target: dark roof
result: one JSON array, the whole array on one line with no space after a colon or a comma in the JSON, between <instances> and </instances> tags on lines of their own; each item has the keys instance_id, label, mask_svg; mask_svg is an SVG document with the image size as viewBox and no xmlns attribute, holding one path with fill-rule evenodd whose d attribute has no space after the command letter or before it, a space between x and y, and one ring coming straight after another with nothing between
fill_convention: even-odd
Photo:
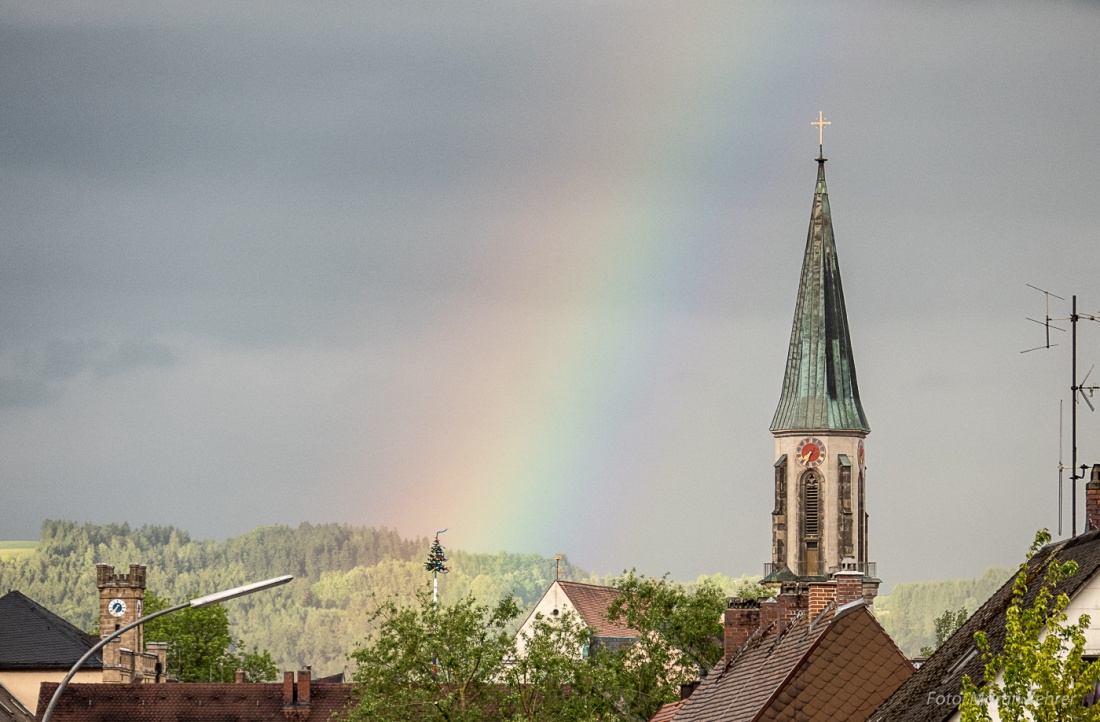
<instances>
[{"instance_id":1,"label":"dark roof","mask_svg":"<svg viewBox=\"0 0 1100 722\"><path fill-rule=\"evenodd\" d=\"M205 684L69 684L54 712L53 719L59 722L177 722L182 719L191 722L257 722L271 720L285 721L282 683ZM336 714L343 711L351 698L351 685L314 683L311 687L308 714L298 716L293 719L327 722ZM56 688L56 683L42 683L40 691L37 714L40 720Z\"/></svg>"},{"instance_id":2,"label":"dark roof","mask_svg":"<svg viewBox=\"0 0 1100 722\"><path fill-rule=\"evenodd\" d=\"M673 717L674 722L731 722L795 718L807 720L863 720L913 672L912 667L866 607L859 602L841 607L834 613L831 607L814 619L801 613L783 633L773 624L758 631L730 661L714 668Z\"/></svg>"},{"instance_id":3,"label":"dark roof","mask_svg":"<svg viewBox=\"0 0 1100 722\"><path fill-rule=\"evenodd\" d=\"M940 722L957 709L957 696L961 695L963 674L974 680L981 680L984 666L973 639L976 632L985 631L993 653L998 654L1004 647L1006 611L1011 602L1015 572L947 641L921 665L918 671L870 717L874 722ZM1073 597L1100 569L1100 531L1094 531L1079 537L1045 546L1028 561L1029 592L1026 604L1032 603L1040 585L1030 581L1041 580L1049 560L1077 561L1078 573L1060 582L1055 591Z\"/></svg>"},{"instance_id":4,"label":"dark roof","mask_svg":"<svg viewBox=\"0 0 1100 722\"><path fill-rule=\"evenodd\" d=\"M608 607L618 596L619 592L616 588L559 580L558 583L587 626L591 628L595 636L618 637L628 637L637 638L640 633L621 622L613 622L608 619Z\"/></svg>"},{"instance_id":5,"label":"dark roof","mask_svg":"<svg viewBox=\"0 0 1100 722\"><path fill-rule=\"evenodd\" d=\"M0 722L34 722L34 715L0 683Z\"/></svg>"},{"instance_id":6,"label":"dark roof","mask_svg":"<svg viewBox=\"0 0 1100 722\"><path fill-rule=\"evenodd\" d=\"M98 640L17 591L12 591L0 598L0 669L69 669ZM84 668L102 669L102 660L97 654L85 663Z\"/></svg>"},{"instance_id":7,"label":"dark roof","mask_svg":"<svg viewBox=\"0 0 1100 722\"><path fill-rule=\"evenodd\" d=\"M781 397L771 425L771 431L810 430L847 430L869 432L870 428L860 402L855 366L833 233L831 214L825 180L824 161L821 157L809 228Z\"/></svg>"}]
</instances>

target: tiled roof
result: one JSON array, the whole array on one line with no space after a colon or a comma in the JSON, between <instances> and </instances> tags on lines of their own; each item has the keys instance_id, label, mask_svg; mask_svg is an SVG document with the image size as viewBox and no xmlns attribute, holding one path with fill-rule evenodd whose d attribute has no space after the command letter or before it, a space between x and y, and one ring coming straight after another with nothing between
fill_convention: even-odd
<instances>
[{"instance_id":1,"label":"tiled roof","mask_svg":"<svg viewBox=\"0 0 1100 722\"><path fill-rule=\"evenodd\" d=\"M758 631L732 660L715 667L673 717L674 722L731 722L790 719L795 710L800 721L863 720L912 673L912 667L865 606L859 604L842 607L836 614L830 609L814 620L805 615L798 616L785 632L779 633L774 625Z\"/></svg>"},{"instance_id":2,"label":"tiled roof","mask_svg":"<svg viewBox=\"0 0 1100 722\"><path fill-rule=\"evenodd\" d=\"M607 618L608 606L619 596L616 588L559 580L558 583L585 623L592 629L595 636L624 637L638 637L640 633L621 622L612 622Z\"/></svg>"},{"instance_id":3,"label":"tiled roof","mask_svg":"<svg viewBox=\"0 0 1100 722\"><path fill-rule=\"evenodd\" d=\"M1011 601L1015 571L1004 585L987 600L920 668L909 680L878 709L870 719L874 722L941 722L955 711L957 696L961 694L963 674L975 680L981 679L984 665L973 640L976 631L985 631L993 653L1000 653L1005 643L1005 613ZM1072 539L1048 545L1039 551L1028 563L1030 579L1041 580L1048 562L1053 557L1061 561L1077 561L1078 573L1062 581L1056 591L1072 597L1100 570L1100 531L1094 531ZM1029 594L1024 603L1031 604L1040 584L1029 584Z\"/></svg>"},{"instance_id":4,"label":"tiled roof","mask_svg":"<svg viewBox=\"0 0 1100 722\"><path fill-rule=\"evenodd\" d=\"M0 722L34 722L34 715L28 710L1 683L0 685Z\"/></svg>"},{"instance_id":5,"label":"tiled roof","mask_svg":"<svg viewBox=\"0 0 1100 722\"><path fill-rule=\"evenodd\" d=\"M679 701L664 704L650 720L649 722L671 722L676 714L683 705L686 700L677 700Z\"/></svg>"},{"instance_id":6,"label":"tiled roof","mask_svg":"<svg viewBox=\"0 0 1100 722\"><path fill-rule=\"evenodd\" d=\"M19 592L12 591L0 598L0 669L68 669L95 643L96 639ZM96 654L84 664L85 668L102 669L102 659Z\"/></svg>"},{"instance_id":7,"label":"tiled roof","mask_svg":"<svg viewBox=\"0 0 1100 722\"><path fill-rule=\"evenodd\" d=\"M59 722L180 722L244 722L285 721L283 683L208 684L172 683L165 684L108 685L104 684L69 684L51 718ZM344 711L351 697L351 685L311 684L308 714L300 714L292 719L329 722L334 715ZM56 688L56 683L42 683L40 691L37 714L40 720Z\"/></svg>"},{"instance_id":8,"label":"tiled roof","mask_svg":"<svg viewBox=\"0 0 1100 722\"><path fill-rule=\"evenodd\" d=\"M819 159L818 175L793 324L781 397L771 425L771 431L808 430L849 430L869 432L869 426L860 401L854 360L836 250L824 169L824 159Z\"/></svg>"}]
</instances>

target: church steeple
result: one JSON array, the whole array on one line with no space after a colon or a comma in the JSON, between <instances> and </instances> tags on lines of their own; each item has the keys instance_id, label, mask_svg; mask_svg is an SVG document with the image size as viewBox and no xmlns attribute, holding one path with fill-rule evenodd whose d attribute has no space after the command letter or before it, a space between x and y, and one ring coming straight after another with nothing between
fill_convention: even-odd
<instances>
[{"instance_id":1,"label":"church steeple","mask_svg":"<svg viewBox=\"0 0 1100 722\"><path fill-rule=\"evenodd\" d=\"M870 429L860 401L841 280L834 239L824 166L826 158L819 157L817 179L781 397L771 425L772 432L845 430L868 433Z\"/></svg>"},{"instance_id":2,"label":"church steeple","mask_svg":"<svg viewBox=\"0 0 1100 722\"><path fill-rule=\"evenodd\" d=\"M772 561L766 566L765 584L828 584L836 572L862 572L864 599L872 600L878 587L874 564L868 560L868 518L866 507L865 439L870 429L860 401L825 178L825 158L820 154L812 209L781 396L770 427L775 439L775 507L772 513ZM819 114L819 132L829 123Z\"/></svg>"}]
</instances>

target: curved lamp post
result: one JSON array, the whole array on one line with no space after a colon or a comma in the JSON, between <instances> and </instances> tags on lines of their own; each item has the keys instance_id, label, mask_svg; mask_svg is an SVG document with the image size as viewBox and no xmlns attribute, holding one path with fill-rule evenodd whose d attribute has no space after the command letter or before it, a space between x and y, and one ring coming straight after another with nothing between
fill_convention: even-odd
<instances>
[{"instance_id":1,"label":"curved lamp post","mask_svg":"<svg viewBox=\"0 0 1100 722\"><path fill-rule=\"evenodd\" d=\"M186 608L197 608L215 604L285 584L293 579L292 574L274 578L214 593L163 609L144 616L104 637L87 651L73 666L57 687L43 716L41 722L48 722L65 688L86 661L107 644L124 633L151 619Z\"/></svg>"}]
</instances>

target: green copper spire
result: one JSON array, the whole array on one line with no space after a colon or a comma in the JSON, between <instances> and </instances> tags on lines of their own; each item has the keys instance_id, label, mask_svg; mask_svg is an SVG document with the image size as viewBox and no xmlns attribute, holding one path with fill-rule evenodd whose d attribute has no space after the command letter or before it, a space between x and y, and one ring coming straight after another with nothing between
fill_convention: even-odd
<instances>
[{"instance_id":1,"label":"green copper spire","mask_svg":"<svg viewBox=\"0 0 1100 722\"><path fill-rule=\"evenodd\" d=\"M836 252L824 171L825 158L818 157L818 174L781 398L771 425L771 432L844 430L867 433L870 429L860 402L840 274Z\"/></svg>"}]
</instances>

